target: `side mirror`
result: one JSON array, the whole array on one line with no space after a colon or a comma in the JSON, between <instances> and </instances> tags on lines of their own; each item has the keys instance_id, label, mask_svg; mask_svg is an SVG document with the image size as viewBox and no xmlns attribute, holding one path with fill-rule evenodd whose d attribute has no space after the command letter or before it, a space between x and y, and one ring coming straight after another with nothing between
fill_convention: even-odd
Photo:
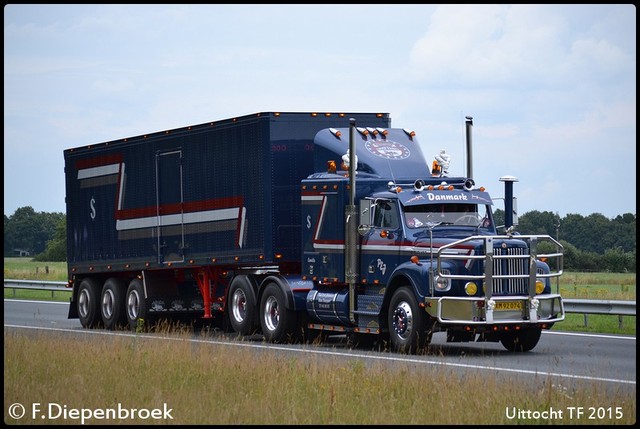
<instances>
[{"instance_id":1,"label":"side mirror","mask_svg":"<svg viewBox=\"0 0 640 429\"><path fill-rule=\"evenodd\" d=\"M372 215L373 211L372 209L373 201L369 199L364 199L360 201L360 214L359 225L372 225Z\"/></svg>"},{"instance_id":2,"label":"side mirror","mask_svg":"<svg viewBox=\"0 0 640 429\"><path fill-rule=\"evenodd\" d=\"M363 236L370 232L373 228L373 226L371 225L362 224L358 226L358 233L362 236Z\"/></svg>"}]
</instances>

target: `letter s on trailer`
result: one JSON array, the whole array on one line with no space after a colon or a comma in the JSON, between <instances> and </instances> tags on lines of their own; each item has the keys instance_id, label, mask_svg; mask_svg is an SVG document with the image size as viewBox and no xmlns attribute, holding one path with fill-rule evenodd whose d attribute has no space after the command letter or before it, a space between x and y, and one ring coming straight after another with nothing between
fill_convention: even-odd
<instances>
[{"instance_id":1,"label":"letter s on trailer","mask_svg":"<svg viewBox=\"0 0 640 429\"><path fill-rule=\"evenodd\" d=\"M498 235L492 212L493 201L484 188L476 186L468 168L467 177L448 177L449 157L441 150L431 172L412 129L392 127L388 113L306 113L264 112L65 150L68 280L73 289L68 318L78 318L83 327L146 329L162 318L205 321L242 335L260 333L270 342L308 341L321 335L346 334L355 339L388 341L394 351L414 353L428 345L434 332L446 331L448 341L500 341L508 350L525 351L535 348L542 330L565 318L557 281L553 292L551 280L562 275L563 247L549 236L528 236L515 234L508 215L505 235ZM513 212L512 198L505 198L505 213ZM515 178L504 179L508 197ZM469 156L471 119L467 118Z\"/></svg>"}]
</instances>

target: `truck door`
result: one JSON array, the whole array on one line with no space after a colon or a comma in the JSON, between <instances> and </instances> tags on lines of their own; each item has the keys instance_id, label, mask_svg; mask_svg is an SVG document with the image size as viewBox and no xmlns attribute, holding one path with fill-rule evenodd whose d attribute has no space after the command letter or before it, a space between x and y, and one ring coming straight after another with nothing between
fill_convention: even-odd
<instances>
[{"instance_id":1,"label":"truck door","mask_svg":"<svg viewBox=\"0 0 640 429\"><path fill-rule=\"evenodd\" d=\"M182 164L182 150L156 153L156 159L157 227L157 246L159 263L180 262L184 261L184 224L183 201Z\"/></svg>"},{"instance_id":2,"label":"truck door","mask_svg":"<svg viewBox=\"0 0 640 429\"><path fill-rule=\"evenodd\" d=\"M362 239L361 263L368 283L372 284L377 283L386 284L391 274L399 263L400 247L402 240L402 232L399 209L396 201L380 199L370 206L371 229Z\"/></svg>"}]
</instances>

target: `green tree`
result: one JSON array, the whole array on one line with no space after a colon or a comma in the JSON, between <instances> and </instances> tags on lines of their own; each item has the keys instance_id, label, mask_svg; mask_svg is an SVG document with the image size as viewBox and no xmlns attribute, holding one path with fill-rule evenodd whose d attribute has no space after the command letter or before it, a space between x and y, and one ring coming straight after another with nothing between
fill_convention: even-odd
<instances>
[{"instance_id":1,"label":"green tree","mask_svg":"<svg viewBox=\"0 0 640 429\"><path fill-rule=\"evenodd\" d=\"M40 261L66 261L66 254L67 250L66 245L66 217L62 217L58 222L52 239L47 242L46 250L42 253L36 256L34 259Z\"/></svg>"}]
</instances>

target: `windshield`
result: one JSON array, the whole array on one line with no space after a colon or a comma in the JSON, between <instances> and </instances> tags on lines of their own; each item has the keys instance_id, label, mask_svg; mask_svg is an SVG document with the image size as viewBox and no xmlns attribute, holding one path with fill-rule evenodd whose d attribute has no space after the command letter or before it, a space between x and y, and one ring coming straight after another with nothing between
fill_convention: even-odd
<instances>
[{"instance_id":1,"label":"windshield","mask_svg":"<svg viewBox=\"0 0 640 429\"><path fill-rule=\"evenodd\" d=\"M404 213L405 223L408 228L423 228L431 224L440 224L479 227L489 227L491 218L487 212L487 206L483 205L469 204L425 204L421 205L404 206Z\"/></svg>"}]
</instances>

